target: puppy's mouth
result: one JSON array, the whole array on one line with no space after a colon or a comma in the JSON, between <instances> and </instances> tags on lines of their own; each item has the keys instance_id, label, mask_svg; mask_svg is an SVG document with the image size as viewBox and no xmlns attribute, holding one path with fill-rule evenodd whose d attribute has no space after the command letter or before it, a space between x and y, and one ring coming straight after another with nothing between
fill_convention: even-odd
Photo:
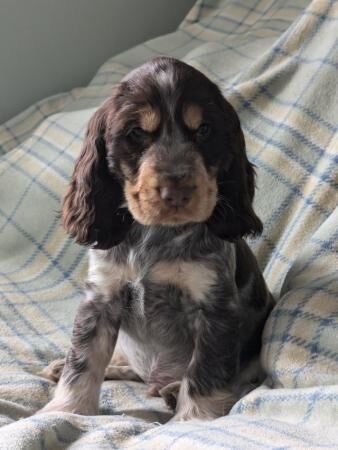
<instances>
[{"instance_id":1,"label":"puppy's mouth","mask_svg":"<svg viewBox=\"0 0 338 450\"><path fill-rule=\"evenodd\" d=\"M125 184L125 195L129 209L134 218L140 223L146 225L180 225L190 223L196 223L205 222L211 215L215 207L217 199L217 187L216 178L213 174L209 174L201 161L197 160L194 168L189 176L181 177L167 175L166 177L160 176L151 164L143 163L140 168L138 176L132 181L128 180Z\"/></svg>"}]
</instances>

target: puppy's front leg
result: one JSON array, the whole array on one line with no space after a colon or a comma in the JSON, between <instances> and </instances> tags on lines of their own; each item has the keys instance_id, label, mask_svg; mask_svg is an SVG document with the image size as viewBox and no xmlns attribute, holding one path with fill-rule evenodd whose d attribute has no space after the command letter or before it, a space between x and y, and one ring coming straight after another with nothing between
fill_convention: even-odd
<instances>
[{"instance_id":1,"label":"puppy's front leg","mask_svg":"<svg viewBox=\"0 0 338 450\"><path fill-rule=\"evenodd\" d=\"M197 314L194 325L195 334L193 355L185 376L182 381L177 399L176 414L172 420L211 419L227 414L237 399L228 389L229 381L234 377L238 370L239 358L238 323L236 314L230 310L228 311L222 306L214 309L201 308Z\"/></svg>"},{"instance_id":2,"label":"puppy's front leg","mask_svg":"<svg viewBox=\"0 0 338 450\"><path fill-rule=\"evenodd\" d=\"M90 285L87 290L85 299L81 303L75 319L72 337L72 346L68 353L63 371L55 392L54 397L39 413L44 412L61 411L87 415L92 415L97 412L100 389L104 376L104 371L110 360L116 343L121 316L122 304L122 295L113 295L107 299L106 296L97 291L95 286Z\"/></svg>"}]
</instances>

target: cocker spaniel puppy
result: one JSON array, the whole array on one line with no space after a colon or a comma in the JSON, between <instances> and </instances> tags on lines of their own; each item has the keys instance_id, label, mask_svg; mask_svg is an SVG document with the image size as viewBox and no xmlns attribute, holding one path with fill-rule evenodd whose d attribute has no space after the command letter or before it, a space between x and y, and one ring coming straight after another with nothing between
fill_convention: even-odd
<instances>
[{"instance_id":1,"label":"cocker spaniel puppy","mask_svg":"<svg viewBox=\"0 0 338 450\"><path fill-rule=\"evenodd\" d=\"M104 378L141 380L148 384L150 395L161 395L176 411L174 419L181 420L214 418L227 413L237 399L261 380L262 372L259 362L262 328L274 303L253 255L242 236L259 234L263 227L252 206L254 191L254 170L247 158L239 119L231 105L224 99L218 87L199 71L173 58L158 57L134 70L123 79L110 97L90 120L82 151L77 161L69 188L64 200L62 215L65 229L80 244L89 245L89 272L86 293L75 318L71 347L65 361L55 361L45 371L45 375L55 380L61 375L54 397L40 412L65 411L81 414L96 414L101 384Z\"/></svg>"}]
</instances>

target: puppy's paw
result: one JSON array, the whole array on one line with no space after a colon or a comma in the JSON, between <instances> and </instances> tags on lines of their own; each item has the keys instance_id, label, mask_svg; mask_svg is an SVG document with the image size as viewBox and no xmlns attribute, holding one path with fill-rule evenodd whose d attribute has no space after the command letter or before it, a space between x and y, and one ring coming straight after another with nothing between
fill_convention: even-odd
<instances>
[{"instance_id":1,"label":"puppy's paw","mask_svg":"<svg viewBox=\"0 0 338 450\"><path fill-rule=\"evenodd\" d=\"M212 420L224 414L217 414L211 409L207 409L203 406L196 404L190 404L183 408L178 408L177 412L172 418L169 422L181 422L195 420L205 421L208 420Z\"/></svg>"},{"instance_id":2,"label":"puppy's paw","mask_svg":"<svg viewBox=\"0 0 338 450\"><path fill-rule=\"evenodd\" d=\"M77 401L70 401L54 398L41 409L36 412L35 415L44 413L63 412L71 413L81 415L93 415L97 414L97 409L94 407L89 406L91 405L81 403Z\"/></svg>"},{"instance_id":3,"label":"puppy's paw","mask_svg":"<svg viewBox=\"0 0 338 450\"><path fill-rule=\"evenodd\" d=\"M53 399L35 414L55 412L65 412L82 415L94 415L97 413L98 405L98 391L88 389L88 383L68 384L61 379L56 388Z\"/></svg>"},{"instance_id":4,"label":"puppy's paw","mask_svg":"<svg viewBox=\"0 0 338 450\"><path fill-rule=\"evenodd\" d=\"M213 411L209 410L203 409L198 405L193 404L189 404L184 408L178 408L177 412L172 418L169 422L182 422L194 420L212 420L221 415L215 415Z\"/></svg>"},{"instance_id":5,"label":"puppy's paw","mask_svg":"<svg viewBox=\"0 0 338 450\"><path fill-rule=\"evenodd\" d=\"M225 415L228 413L237 400L236 396L231 392L227 390L221 391L215 391L207 395L203 395L197 394L193 395L189 392L187 380L183 380L181 383L180 390L177 399L176 415L170 420L173 421L204 420L212 420Z\"/></svg>"},{"instance_id":6,"label":"puppy's paw","mask_svg":"<svg viewBox=\"0 0 338 450\"><path fill-rule=\"evenodd\" d=\"M171 383L159 390L159 394L165 401L167 405L170 409L174 410L176 409L177 399L178 397L181 384L181 381L176 381Z\"/></svg>"},{"instance_id":7,"label":"puppy's paw","mask_svg":"<svg viewBox=\"0 0 338 450\"><path fill-rule=\"evenodd\" d=\"M58 382L61 376L65 363L65 359L60 359L52 361L46 368L45 368L39 373L37 374L45 378L55 382Z\"/></svg>"},{"instance_id":8,"label":"puppy's paw","mask_svg":"<svg viewBox=\"0 0 338 450\"><path fill-rule=\"evenodd\" d=\"M160 389L158 385L156 384L152 384L148 386L148 388L146 392L147 397L160 397L159 389L160 391Z\"/></svg>"},{"instance_id":9,"label":"puppy's paw","mask_svg":"<svg viewBox=\"0 0 338 450\"><path fill-rule=\"evenodd\" d=\"M35 415L41 414L44 413L63 412L72 412L74 411L70 410L69 405L58 402L53 399L49 402L42 408L35 413Z\"/></svg>"},{"instance_id":10,"label":"puppy's paw","mask_svg":"<svg viewBox=\"0 0 338 450\"><path fill-rule=\"evenodd\" d=\"M142 381L140 377L135 373L131 367L132 366L124 366L120 365L116 366L112 365L109 365L105 370L105 374L104 379L107 380L121 380L128 381L126 380L133 381Z\"/></svg>"}]
</instances>

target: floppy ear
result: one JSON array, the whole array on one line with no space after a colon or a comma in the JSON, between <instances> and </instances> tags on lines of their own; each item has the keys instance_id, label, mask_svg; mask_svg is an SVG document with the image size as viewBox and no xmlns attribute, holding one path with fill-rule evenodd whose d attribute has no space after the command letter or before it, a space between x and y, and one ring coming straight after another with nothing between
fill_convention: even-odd
<instances>
[{"instance_id":1,"label":"floppy ear","mask_svg":"<svg viewBox=\"0 0 338 450\"><path fill-rule=\"evenodd\" d=\"M261 233L263 229L262 223L255 213L252 206L255 188L255 175L254 166L249 162L246 154L244 137L237 114L230 104L222 97L221 102L221 107L226 119L228 131L224 151L227 156L221 164L218 175L218 201L211 217L208 222L209 227L212 232L220 238L232 240L238 238L249 235L257 235Z\"/></svg>"},{"instance_id":2,"label":"floppy ear","mask_svg":"<svg viewBox=\"0 0 338 450\"><path fill-rule=\"evenodd\" d=\"M113 110L112 98L102 105L96 112L89 122L82 150L76 162L71 181L63 202L62 215L62 220L65 230L80 244L89 245L97 249L108 249L120 243L124 238L128 231L133 219L126 208L121 208L124 199L122 186L116 177L109 172L106 159L105 134L108 114Z\"/></svg>"}]
</instances>

